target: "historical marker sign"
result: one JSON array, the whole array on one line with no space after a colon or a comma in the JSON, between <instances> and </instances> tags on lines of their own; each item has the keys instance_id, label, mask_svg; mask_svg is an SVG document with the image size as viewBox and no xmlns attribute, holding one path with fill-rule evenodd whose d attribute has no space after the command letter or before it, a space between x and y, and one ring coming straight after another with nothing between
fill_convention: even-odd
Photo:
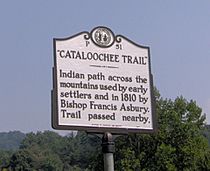
<instances>
[{"instance_id":1,"label":"historical marker sign","mask_svg":"<svg viewBox=\"0 0 210 171\"><path fill-rule=\"evenodd\" d=\"M71 37L63 39L54 39L54 63L53 74L52 109L52 124L55 129L71 129L84 130L96 132L100 132L109 131L113 133L140 132L153 132L155 128L155 124L152 87L152 80L149 47L141 46L120 35L115 36L113 32L109 28L103 27L96 27L90 32L83 32Z\"/></svg>"}]
</instances>

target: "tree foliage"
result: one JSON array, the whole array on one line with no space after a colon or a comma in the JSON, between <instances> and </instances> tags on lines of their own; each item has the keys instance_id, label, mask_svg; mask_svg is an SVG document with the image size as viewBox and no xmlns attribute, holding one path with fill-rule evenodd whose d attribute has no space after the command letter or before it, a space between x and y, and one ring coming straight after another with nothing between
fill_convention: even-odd
<instances>
[{"instance_id":1,"label":"tree foliage","mask_svg":"<svg viewBox=\"0 0 210 171\"><path fill-rule=\"evenodd\" d=\"M0 149L5 150L16 150L18 149L21 142L25 137L25 134L20 132L21 131L11 131L7 133L5 132L0 133Z\"/></svg>"},{"instance_id":2,"label":"tree foliage","mask_svg":"<svg viewBox=\"0 0 210 171\"><path fill-rule=\"evenodd\" d=\"M204 130L203 135L207 138L209 146L210 148L210 125L206 125L206 129Z\"/></svg>"},{"instance_id":3,"label":"tree foliage","mask_svg":"<svg viewBox=\"0 0 210 171\"><path fill-rule=\"evenodd\" d=\"M157 133L152 135L130 135L126 137L120 137L116 142L118 155L116 157L117 170L128 170L159 171L165 170L176 171L188 171L210 170L210 152L207 141L201 133L205 126L204 122L205 120L205 115L202 115L202 110L196 105L195 101L188 101L182 97L177 97L174 101L166 99L161 98L157 92L156 94L156 110L158 117L158 122L159 128Z\"/></svg>"},{"instance_id":4,"label":"tree foliage","mask_svg":"<svg viewBox=\"0 0 210 171\"><path fill-rule=\"evenodd\" d=\"M88 136L83 132L79 132L76 137L70 136L63 137L54 132L48 131L43 132L33 133L27 134L25 139L22 142L19 150L12 155L10 162L10 167L12 170L25 171L33 171L37 170L44 171L62 171L75 170L79 171L81 170L85 170L89 168L93 168L95 160L97 162L96 156L96 152L100 147L99 138L92 138Z\"/></svg>"}]
</instances>

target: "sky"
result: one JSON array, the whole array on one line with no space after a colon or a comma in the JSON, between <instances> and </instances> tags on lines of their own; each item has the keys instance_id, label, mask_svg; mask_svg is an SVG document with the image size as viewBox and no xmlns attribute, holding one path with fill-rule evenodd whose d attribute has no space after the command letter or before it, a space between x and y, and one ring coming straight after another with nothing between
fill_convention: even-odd
<instances>
[{"instance_id":1,"label":"sky","mask_svg":"<svg viewBox=\"0 0 210 171\"><path fill-rule=\"evenodd\" d=\"M105 26L111 29L116 35L120 34L128 38L139 45L150 46L152 71L154 78L154 83L163 98L174 99L181 95L188 100L192 99L196 101L197 105L201 107L207 118L206 122L210 124L210 80L209 76L210 70L210 0L204 0L200 1L184 0L169 1L163 0L158 0L154 1L150 0L105 0L107 1L95 0L88 1L82 0L62 0L58 1L52 0L38 0L34 1L22 0L17 1L7 0L0 1L0 111L0 132L5 132L17 130L24 132L51 130L51 99L50 94L52 87L53 45L53 38L63 38L71 36L84 31L89 31L98 26Z\"/></svg>"}]
</instances>

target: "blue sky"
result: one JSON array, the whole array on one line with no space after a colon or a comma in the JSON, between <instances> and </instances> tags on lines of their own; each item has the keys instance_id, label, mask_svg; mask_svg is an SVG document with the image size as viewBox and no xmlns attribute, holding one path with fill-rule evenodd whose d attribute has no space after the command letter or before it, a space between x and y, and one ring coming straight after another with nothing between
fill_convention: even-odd
<instances>
[{"instance_id":1,"label":"blue sky","mask_svg":"<svg viewBox=\"0 0 210 171\"><path fill-rule=\"evenodd\" d=\"M51 130L51 107L50 92L52 88L53 42L53 38L59 38L68 37L83 31L90 31L97 26L104 26L108 27L116 34L120 34L139 44L149 46L151 51L152 68L152 72L154 76L154 83L164 98L169 98L173 99L180 95L184 96L187 100L194 99L207 115L207 122L210 123L210 81L209 77L210 69L210 4L209 0L198 1L186 0L169 1L159 0L154 1L150 0L134 0L130 1L110 0L103 1L97 0L86 1L78 0L73 1L65 0L58 1L48 0L43 1L39 0L34 1L22 0L16 1L6 0L0 2L0 67L0 76L1 80L0 89L0 131L19 130L25 132L36 131Z\"/></svg>"}]
</instances>

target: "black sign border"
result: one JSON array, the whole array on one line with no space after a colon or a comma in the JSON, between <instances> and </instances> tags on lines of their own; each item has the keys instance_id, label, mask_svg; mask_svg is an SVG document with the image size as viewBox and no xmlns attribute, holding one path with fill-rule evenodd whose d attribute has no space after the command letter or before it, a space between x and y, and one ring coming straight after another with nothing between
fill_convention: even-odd
<instances>
[{"instance_id":1,"label":"black sign border","mask_svg":"<svg viewBox=\"0 0 210 171\"><path fill-rule=\"evenodd\" d=\"M51 120L52 128L58 130L73 130L84 131L92 133L100 133L109 132L113 134L118 134L139 133L156 133L158 128L156 114L155 100L153 82L153 76L151 73L151 67L150 48L147 46L143 46L136 43L127 38L122 35L118 35L114 36L114 41L111 46L113 45L115 41L118 43L120 43L122 39L120 38L122 38L134 45L140 48L143 48L148 50L149 71L150 87L151 93L150 91L151 97L152 117L152 121L153 129L134 129L128 128L130 129L123 128L119 128L101 127L75 126L59 125L58 122L58 110L57 103L58 105L57 92L58 87L57 82L57 75L56 70L57 66L56 55L56 42L59 41L69 40L82 34L84 34L84 39L89 40L90 38L94 44L96 43L92 40L91 35L93 31L94 30L98 28L105 28L112 32L113 36L115 34L109 28L102 26L98 26L93 29L90 33L86 31L82 32L66 38L53 38L53 47L54 65L52 70L53 80L53 88L51 91ZM98 46L102 48L108 48L103 46Z\"/></svg>"}]
</instances>

